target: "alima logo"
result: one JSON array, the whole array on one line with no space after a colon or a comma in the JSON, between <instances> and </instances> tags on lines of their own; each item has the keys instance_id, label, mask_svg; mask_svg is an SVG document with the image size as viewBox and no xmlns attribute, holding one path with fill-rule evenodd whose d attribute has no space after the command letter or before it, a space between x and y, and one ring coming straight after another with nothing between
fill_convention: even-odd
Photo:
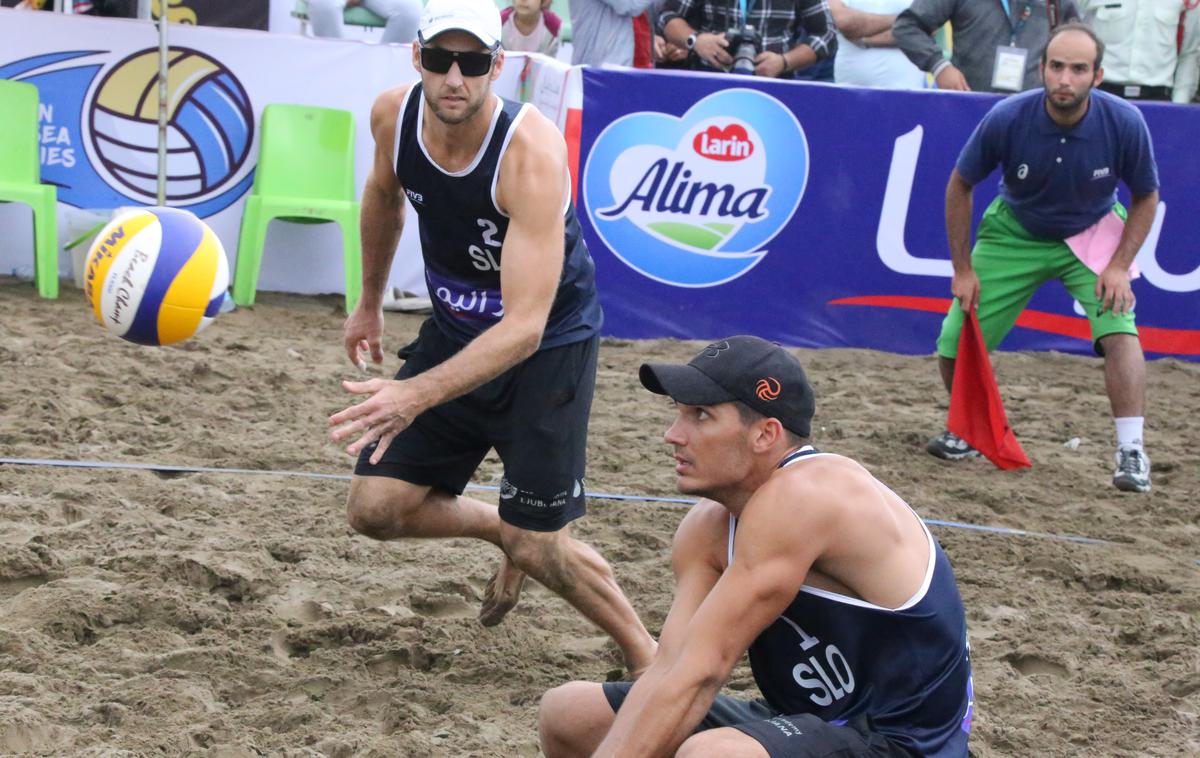
<instances>
[{"instance_id":1,"label":"alima logo","mask_svg":"<svg viewBox=\"0 0 1200 758\"><path fill-rule=\"evenodd\" d=\"M727 341L720 341L722 342L713 343L709 345L704 349L703 354L705 357L712 358L717 358L722 351L729 349L729 345Z\"/></svg>"},{"instance_id":2,"label":"alima logo","mask_svg":"<svg viewBox=\"0 0 1200 758\"><path fill-rule=\"evenodd\" d=\"M750 157L754 150L754 144L750 139L745 128L738 124L732 124L723 130L714 125L697 135L693 141L693 148L698 155L714 160L725 161L736 161L745 159Z\"/></svg>"},{"instance_id":3,"label":"alima logo","mask_svg":"<svg viewBox=\"0 0 1200 758\"><path fill-rule=\"evenodd\" d=\"M781 393L781 386L779 382L772 377L766 377L758 381L756 388L756 396L761 400L769 402L778 399Z\"/></svg>"},{"instance_id":4,"label":"alima logo","mask_svg":"<svg viewBox=\"0 0 1200 758\"><path fill-rule=\"evenodd\" d=\"M764 247L790 221L805 190L809 161L806 137L796 117L776 99L755 89L728 89L704 97L680 117L654 112L635 112L614 121L597 137L587 159L582 182L585 206L597 234L619 259L640 273L659 282L682 287L709 287L730 281L749 271L768 253Z\"/></svg>"}]
</instances>

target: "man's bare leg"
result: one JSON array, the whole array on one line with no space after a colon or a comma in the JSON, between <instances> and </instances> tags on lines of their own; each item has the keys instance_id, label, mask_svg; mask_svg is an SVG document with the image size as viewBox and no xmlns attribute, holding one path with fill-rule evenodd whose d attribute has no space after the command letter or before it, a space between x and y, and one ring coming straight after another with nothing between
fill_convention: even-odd
<instances>
[{"instance_id":1,"label":"man's bare leg","mask_svg":"<svg viewBox=\"0 0 1200 758\"><path fill-rule=\"evenodd\" d=\"M526 576L511 560L508 555L504 554L496 571L487 583L479 616L480 623L485 626L493 626L499 624L507 613L517 604Z\"/></svg>"},{"instance_id":2,"label":"man's bare leg","mask_svg":"<svg viewBox=\"0 0 1200 758\"><path fill-rule=\"evenodd\" d=\"M545 693L539 702L538 721L539 738L543 753L549 758L572 758L591 755L603 740L616 717L603 692L602 685L590 682L575 681L561 685Z\"/></svg>"},{"instance_id":3,"label":"man's bare leg","mask_svg":"<svg viewBox=\"0 0 1200 758\"><path fill-rule=\"evenodd\" d=\"M1105 355L1105 384L1114 418L1144 416L1146 373L1144 356L1138 336L1129 334L1112 334L1101 338L1100 342Z\"/></svg>"},{"instance_id":4,"label":"man's bare leg","mask_svg":"<svg viewBox=\"0 0 1200 758\"><path fill-rule=\"evenodd\" d=\"M500 529L506 553L516 566L567 601L583 615L611 636L622 652L626 667L633 676L640 675L652 662L657 645L618 586L610 566L592 547L570 537L568 525L556 532L533 532L502 523Z\"/></svg>"},{"instance_id":5,"label":"man's bare leg","mask_svg":"<svg viewBox=\"0 0 1200 758\"><path fill-rule=\"evenodd\" d=\"M504 551L499 531L500 523L497 507L471 498L456 496L434 488L383 477L354 477L351 484L347 508L349 525L358 532L375 539L472 537L488 541ZM506 555L502 555L499 567L486 587L479 618L481 623L487 626L497 625L518 602L525 575Z\"/></svg>"},{"instance_id":6,"label":"man's bare leg","mask_svg":"<svg viewBox=\"0 0 1200 758\"><path fill-rule=\"evenodd\" d=\"M955 369L956 359L952 358L948 358L938 355L938 362L939 372L947 392L950 393L952 389L953 380Z\"/></svg>"}]
</instances>

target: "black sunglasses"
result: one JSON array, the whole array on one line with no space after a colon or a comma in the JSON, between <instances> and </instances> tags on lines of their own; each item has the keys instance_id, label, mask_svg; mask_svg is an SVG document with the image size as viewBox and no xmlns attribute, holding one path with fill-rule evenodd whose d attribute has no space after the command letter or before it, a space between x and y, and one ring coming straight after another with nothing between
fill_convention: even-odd
<instances>
[{"instance_id":1,"label":"black sunglasses","mask_svg":"<svg viewBox=\"0 0 1200 758\"><path fill-rule=\"evenodd\" d=\"M471 52L453 51L441 48L423 46L419 48L421 64L424 69L436 74L447 74L452 66L456 61L463 77L478 77L488 74L491 69L496 56L494 51L484 52Z\"/></svg>"}]
</instances>

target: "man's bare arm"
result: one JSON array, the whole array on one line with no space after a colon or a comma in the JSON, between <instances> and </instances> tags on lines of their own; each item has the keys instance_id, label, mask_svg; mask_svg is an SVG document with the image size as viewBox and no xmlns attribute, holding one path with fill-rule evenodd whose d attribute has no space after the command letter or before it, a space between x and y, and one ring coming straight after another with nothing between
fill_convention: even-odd
<instances>
[{"instance_id":1,"label":"man's bare arm","mask_svg":"<svg viewBox=\"0 0 1200 758\"><path fill-rule=\"evenodd\" d=\"M841 0L829 0L829 7L838 31L849 40L857 40L875 37L886 32L888 41L891 42L891 28L896 18L896 14L876 14L850 8Z\"/></svg>"},{"instance_id":2,"label":"man's bare arm","mask_svg":"<svg viewBox=\"0 0 1200 758\"><path fill-rule=\"evenodd\" d=\"M555 126L532 108L526 114L501 166L497 189L497 202L510 218L501 253L501 296L505 315L494 326L482 333L451 359L411 380L430 408L472 390L532 355L539 347L559 282L564 262L564 206L569 193L565 142Z\"/></svg>"},{"instance_id":3,"label":"man's bare arm","mask_svg":"<svg viewBox=\"0 0 1200 758\"><path fill-rule=\"evenodd\" d=\"M348 359L361 368L364 363L363 351L368 350L374 363L381 363L383 359L381 342L383 325L381 304L393 257L403 228L405 207L403 191L395 172L393 149L399 109L409 86L405 86L385 91L375 100L370 117L375 146L372 168L363 189L360 217L360 229L362 248L362 294L356 309L347 319L344 329L344 343Z\"/></svg>"},{"instance_id":4,"label":"man's bare arm","mask_svg":"<svg viewBox=\"0 0 1200 758\"><path fill-rule=\"evenodd\" d=\"M1159 198L1158 191L1133 196L1119 243L1109 264L1099 275L1096 286L1096 295L1101 301L1101 310L1128 312L1134 307L1135 301L1131 288L1129 270L1153 223Z\"/></svg>"},{"instance_id":5,"label":"man's bare arm","mask_svg":"<svg viewBox=\"0 0 1200 758\"><path fill-rule=\"evenodd\" d=\"M945 209L947 236L953 265L952 294L959 299L962 309L969 313L978 301L980 284L971 262L970 232L973 201L973 187L954 169L947 184L945 202Z\"/></svg>"},{"instance_id":6,"label":"man's bare arm","mask_svg":"<svg viewBox=\"0 0 1200 758\"><path fill-rule=\"evenodd\" d=\"M381 301L393 258L404 223L404 200L403 189L396 175L394 148L399 108L408 90L407 85L384 92L376 101L371 111L371 130L376 142L372 166L363 189L360 227L363 252L363 300L376 308Z\"/></svg>"},{"instance_id":7,"label":"man's bare arm","mask_svg":"<svg viewBox=\"0 0 1200 758\"><path fill-rule=\"evenodd\" d=\"M497 201L511 218L502 248L501 293L504 311L502 318L451 358L425 372L404 381L376 379L357 383L343 383L347 390L372 397L330 417L330 426L341 426L331 435L336 442L361 432L360 438L346 448L352 456L374 441L380 441L371 460L377 463L394 437L424 411L473 390L533 354L539 346L560 279L564 258L564 208L568 193L565 142L556 127L535 110L527 111L503 160L497 185Z\"/></svg>"},{"instance_id":8,"label":"man's bare arm","mask_svg":"<svg viewBox=\"0 0 1200 758\"><path fill-rule=\"evenodd\" d=\"M729 673L757 635L772 623L793 600L814 560L821 555L836 527L832 500L818 494L800 491L777 476L768 481L747 505L739 522L733 561L686 624L678 643L668 640L667 627L654 663L632 688L596 756L634 755L653 756L672 754L704 716ZM787 506L793 502L805 502L803 510Z\"/></svg>"},{"instance_id":9,"label":"man's bare arm","mask_svg":"<svg viewBox=\"0 0 1200 758\"><path fill-rule=\"evenodd\" d=\"M896 48L896 43L894 37L890 28L876 34L860 38L855 42L861 46L868 48Z\"/></svg>"}]
</instances>

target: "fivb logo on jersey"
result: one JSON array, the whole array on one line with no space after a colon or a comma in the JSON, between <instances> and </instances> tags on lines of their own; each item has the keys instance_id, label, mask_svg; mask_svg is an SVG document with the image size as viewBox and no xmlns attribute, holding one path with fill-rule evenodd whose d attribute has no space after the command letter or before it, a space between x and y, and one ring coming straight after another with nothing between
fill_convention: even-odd
<instances>
[{"instance_id":1,"label":"fivb logo on jersey","mask_svg":"<svg viewBox=\"0 0 1200 758\"><path fill-rule=\"evenodd\" d=\"M729 89L704 97L679 118L658 112L637 112L615 120L596 139L584 169L583 188L588 215L597 233L617 257L643 275L660 282L680 287L706 287L725 283L748 272L769 252L765 247L787 224L798 206L806 185L809 157L805 133L793 114L776 99L755 89Z\"/></svg>"}]
</instances>

